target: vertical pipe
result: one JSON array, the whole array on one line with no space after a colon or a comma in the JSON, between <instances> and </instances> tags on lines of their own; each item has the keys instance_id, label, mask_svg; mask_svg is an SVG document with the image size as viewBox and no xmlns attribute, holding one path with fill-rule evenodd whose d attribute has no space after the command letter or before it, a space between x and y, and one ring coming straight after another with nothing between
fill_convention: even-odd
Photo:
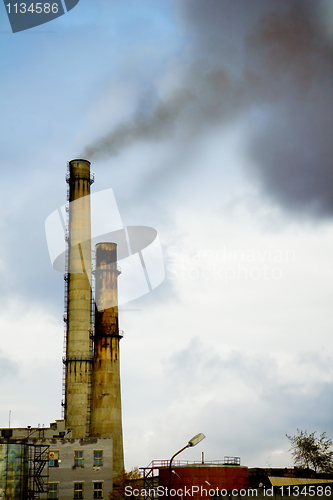
<instances>
[{"instance_id":1,"label":"vertical pipe","mask_svg":"<svg viewBox=\"0 0 333 500\"><path fill-rule=\"evenodd\" d=\"M118 324L118 307L117 280L119 273L117 266L117 245L113 243L98 243L96 249L95 302L95 336L94 349L92 406L91 425L91 436L102 438L113 438L113 469L115 478L124 468L121 404L120 369L119 343L121 337Z\"/></svg>"},{"instance_id":2,"label":"vertical pipe","mask_svg":"<svg viewBox=\"0 0 333 500\"><path fill-rule=\"evenodd\" d=\"M69 223L68 280L67 324L66 365L65 414L66 427L72 429L73 438L89 436L90 428L90 422L92 374L91 306L91 234L90 211L90 161L77 159L70 162L69 183Z\"/></svg>"}]
</instances>

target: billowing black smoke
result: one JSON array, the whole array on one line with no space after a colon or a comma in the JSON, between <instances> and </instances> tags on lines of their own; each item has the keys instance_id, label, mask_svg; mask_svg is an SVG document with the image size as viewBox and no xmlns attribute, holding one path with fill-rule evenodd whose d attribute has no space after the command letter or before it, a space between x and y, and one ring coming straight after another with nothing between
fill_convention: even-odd
<instances>
[{"instance_id":1,"label":"billowing black smoke","mask_svg":"<svg viewBox=\"0 0 333 500\"><path fill-rule=\"evenodd\" d=\"M198 139L218 125L226 125L237 119L250 119L248 149L257 175L267 193L273 196L286 208L308 211L321 216L333 214L333 90L332 41L325 34L319 15L320 0L231 0L184 0L176 3L178 14L192 38L194 57L186 72L179 89L168 100L159 102L148 114L138 113L131 120L121 124L86 149L85 156L92 159L118 154L122 149L139 140L154 141L169 138L181 129L185 139Z\"/></svg>"}]
</instances>

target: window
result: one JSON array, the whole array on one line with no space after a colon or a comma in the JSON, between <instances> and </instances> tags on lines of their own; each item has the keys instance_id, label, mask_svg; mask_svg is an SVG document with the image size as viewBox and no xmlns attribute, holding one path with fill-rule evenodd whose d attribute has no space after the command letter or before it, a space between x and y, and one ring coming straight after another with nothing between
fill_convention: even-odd
<instances>
[{"instance_id":1,"label":"window","mask_svg":"<svg viewBox=\"0 0 333 500\"><path fill-rule=\"evenodd\" d=\"M79 466L83 467L84 465L84 458L83 451L74 451L74 466ZM81 497L76 497L79 498Z\"/></svg>"},{"instance_id":2,"label":"window","mask_svg":"<svg viewBox=\"0 0 333 500\"><path fill-rule=\"evenodd\" d=\"M52 467L58 467L59 465L59 451L49 451L49 466Z\"/></svg>"},{"instance_id":3,"label":"window","mask_svg":"<svg viewBox=\"0 0 333 500\"><path fill-rule=\"evenodd\" d=\"M94 450L94 466L102 466L103 464L103 450Z\"/></svg>"},{"instance_id":4,"label":"window","mask_svg":"<svg viewBox=\"0 0 333 500\"><path fill-rule=\"evenodd\" d=\"M74 483L74 499L83 499L83 484L82 482L80 483Z\"/></svg>"},{"instance_id":5,"label":"window","mask_svg":"<svg viewBox=\"0 0 333 500\"><path fill-rule=\"evenodd\" d=\"M103 482L93 482L93 498L95 499L99 499L103 498Z\"/></svg>"},{"instance_id":6,"label":"window","mask_svg":"<svg viewBox=\"0 0 333 500\"><path fill-rule=\"evenodd\" d=\"M49 483L48 486L49 490L49 494L48 498L58 500L59 498L59 483Z\"/></svg>"}]
</instances>

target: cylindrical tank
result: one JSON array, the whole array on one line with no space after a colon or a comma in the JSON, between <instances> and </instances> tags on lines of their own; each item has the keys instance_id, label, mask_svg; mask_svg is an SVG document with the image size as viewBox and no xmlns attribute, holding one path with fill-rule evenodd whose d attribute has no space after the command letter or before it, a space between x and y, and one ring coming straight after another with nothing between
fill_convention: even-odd
<instances>
[{"instance_id":1,"label":"cylindrical tank","mask_svg":"<svg viewBox=\"0 0 333 500\"><path fill-rule=\"evenodd\" d=\"M94 347L93 380L92 410L91 419L91 437L113 438L113 468L115 477L124 469L121 403L120 368L119 341L121 337L118 324L118 304L117 281L119 273L117 263L117 245L113 243L98 243L96 247L95 296L95 338Z\"/></svg>"},{"instance_id":2,"label":"cylindrical tank","mask_svg":"<svg viewBox=\"0 0 333 500\"><path fill-rule=\"evenodd\" d=\"M91 397L92 381L92 341L91 334L92 330L91 315L91 242L90 187L91 182L90 171L90 162L82 159L74 159L69 164L69 219L68 279L67 321L66 364L65 417L66 427L71 428L73 438L90 436Z\"/></svg>"}]
</instances>

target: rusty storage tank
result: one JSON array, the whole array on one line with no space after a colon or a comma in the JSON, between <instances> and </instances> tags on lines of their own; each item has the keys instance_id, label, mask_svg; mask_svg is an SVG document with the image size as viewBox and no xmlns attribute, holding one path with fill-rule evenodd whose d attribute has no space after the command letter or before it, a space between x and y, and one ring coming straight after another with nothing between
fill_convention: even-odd
<instances>
[{"instance_id":1,"label":"rusty storage tank","mask_svg":"<svg viewBox=\"0 0 333 500\"><path fill-rule=\"evenodd\" d=\"M176 490L174 496L171 497L177 500L187 499L198 500L210 498L214 496L224 496L228 497L233 490L245 492L249 486L248 467L235 464L216 464L208 462L204 464L192 464L176 465L172 467L171 484L171 489ZM159 469L159 486L163 486L163 493L169 486L169 467L164 467ZM168 497L167 493L164 498ZM217 489L219 493L216 495Z\"/></svg>"}]
</instances>

